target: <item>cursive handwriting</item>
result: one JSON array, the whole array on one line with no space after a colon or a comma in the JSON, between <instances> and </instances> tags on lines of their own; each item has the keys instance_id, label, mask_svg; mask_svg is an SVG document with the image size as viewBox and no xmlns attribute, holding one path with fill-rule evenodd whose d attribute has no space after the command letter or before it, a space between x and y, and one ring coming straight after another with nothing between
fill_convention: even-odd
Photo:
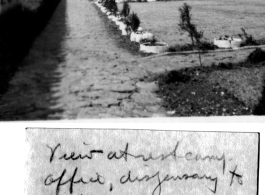
<instances>
[{"instance_id":1,"label":"cursive handwriting","mask_svg":"<svg viewBox=\"0 0 265 195\"><path fill-rule=\"evenodd\" d=\"M183 164L191 161L200 162L205 162L209 163L213 162L222 163L222 173L225 174L226 164L226 157L224 153L220 155L213 154L209 155L202 155L202 154L189 151L181 154L182 149L180 149L181 144L178 140L173 147L161 153L156 153L152 152L146 153L141 153L133 152L131 145L127 142L124 148L117 151L107 151L100 148L95 149L95 148L90 149L87 143L83 142L86 152L83 153L74 151L68 152L64 152L60 143L51 147L52 146L47 145L50 151L49 162L51 163L55 160L62 160L69 161L84 160L88 159L93 160L96 155L101 155L100 157L104 158L110 161L117 161L121 160L127 162L134 159L144 162L144 166L150 166L150 163L158 163L162 161L171 160L175 161L184 160ZM129 183L142 182L157 181L152 193L152 195L161 195L163 186L166 182L173 182L191 180L202 180L210 182L209 186L205 185L208 190L215 194L217 192L218 184L218 178L215 173L210 174L203 172L198 173L197 171L190 173L184 172L173 175L167 172L162 174L162 170L158 170L155 172L141 176L135 174L134 175L130 169L125 175L117 175L120 185L124 185ZM101 175L96 171L94 176L86 176L86 178L81 176L77 177L78 167L75 167L74 172L65 169L57 175L50 174L45 178L44 183L45 186L56 186L55 194L59 195L64 186L71 195L74 191L74 186L78 184L85 185L92 183L97 183L101 185L105 185L105 176ZM231 181L230 186L232 185L235 178L241 186L243 183L242 176L236 172L237 165L234 170L227 173L231 175ZM112 192L114 188L114 184L110 182L109 191ZM117 174L118 170L116 170Z\"/></svg>"},{"instance_id":2,"label":"cursive handwriting","mask_svg":"<svg viewBox=\"0 0 265 195\"><path fill-rule=\"evenodd\" d=\"M200 154L193 154L192 152L188 152L184 155L178 155L177 153L178 147L179 149L180 142L178 141L172 150L164 154L160 154L156 156L155 157L151 151L148 155L140 154L132 154L129 150L129 143L126 143L125 149L119 151L119 155L117 152L109 152L107 156L109 160L116 159L118 160L123 159L127 161L129 156L135 159L140 159L145 162L150 161L156 161L158 160L163 161L171 157L175 160L180 159L185 159L188 161L204 161L208 160L209 162L214 161L222 161L222 163L223 175L225 172L226 158L224 152L221 156L213 155L209 155L203 156Z\"/></svg>"},{"instance_id":3,"label":"cursive handwriting","mask_svg":"<svg viewBox=\"0 0 265 195\"><path fill-rule=\"evenodd\" d=\"M230 186L233 184L234 178L235 177L236 177L239 184L242 185L243 185L242 176L243 178L243 176L237 173L236 174L237 167L236 165L234 171L229 171L231 175L231 179Z\"/></svg>"},{"instance_id":4,"label":"cursive handwriting","mask_svg":"<svg viewBox=\"0 0 265 195\"><path fill-rule=\"evenodd\" d=\"M59 177L55 178L54 177L52 174L48 175L44 181L45 186L49 186L53 184L57 183L56 188L56 195L59 195L60 191L62 186L69 184L69 193L72 194L74 190L74 184L85 184L94 183L98 183L102 185L105 183L105 178L98 173L96 173L96 178L90 177L90 178L86 180L82 177L81 177L78 179L76 179L76 175L78 170L77 166L72 174L69 179L65 179L67 170L65 169L64 169Z\"/></svg>"},{"instance_id":5,"label":"cursive handwriting","mask_svg":"<svg viewBox=\"0 0 265 195\"><path fill-rule=\"evenodd\" d=\"M121 184L125 184L129 182L131 183L138 182L143 182L143 181L147 182L152 179L157 179L158 183L154 189L152 193L152 195L155 195L156 193L156 192L160 195L162 191L162 185L164 182L181 180L196 179L201 180L205 179L214 182L214 188L212 189L208 187L207 187L211 192L216 193L217 189L217 185L218 179L217 177L207 176L206 174L202 175L197 174L197 173L189 175L188 174L184 174L180 176L173 176L169 174L166 174L162 179L159 171L152 175L146 175L142 177L136 176L133 177L130 170L129 172L128 170L128 174L124 175L120 178L120 182Z\"/></svg>"},{"instance_id":6,"label":"cursive handwriting","mask_svg":"<svg viewBox=\"0 0 265 195\"><path fill-rule=\"evenodd\" d=\"M96 150L93 149L88 152L88 154L76 154L75 152L71 152L70 154L65 153L58 158L60 160L74 160L72 161L80 159L82 160L85 159L91 159L93 158L93 154L98 153L98 154L102 154L104 153L103 150L100 149ZM47 146L51 151L50 162L52 162L54 158L55 153L61 146L60 142L59 144L58 144L53 148L47 145ZM89 144L83 143L84 145L88 145Z\"/></svg>"}]
</instances>

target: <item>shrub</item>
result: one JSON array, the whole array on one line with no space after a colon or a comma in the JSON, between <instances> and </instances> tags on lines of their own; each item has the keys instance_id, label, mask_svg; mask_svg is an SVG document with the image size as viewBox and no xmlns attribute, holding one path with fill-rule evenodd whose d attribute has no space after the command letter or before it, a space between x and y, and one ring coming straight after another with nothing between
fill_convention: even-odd
<instances>
[{"instance_id":1,"label":"shrub","mask_svg":"<svg viewBox=\"0 0 265 195\"><path fill-rule=\"evenodd\" d=\"M186 3L184 3L182 7L179 8L180 13L180 17L179 26L182 31L188 32L189 35L191 39L192 45L196 46L195 45L196 43L198 44L200 43L200 39L203 37L203 33L202 31L198 31L196 25L192 23L191 22L191 9L193 8Z\"/></svg>"},{"instance_id":2,"label":"shrub","mask_svg":"<svg viewBox=\"0 0 265 195\"><path fill-rule=\"evenodd\" d=\"M238 34L244 41L245 39L245 45L258 45L255 39L254 39L252 35L247 34L244 28L241 28L242 32L242 34Z\"/></svg>"},{"instance_id":3,"label":"shrub","mask_svg":"<svg viewBox=\"0 0 265 195\"><path fill-rule=\"evenodd\" d=\"M212 42L202 41L201 41L199 45L200 50L214 50L216 47Z\"/></svg>"},{"instance_id":4,"label":"shrub","mask_svg":"<svg viewBox=\"0 0 265 195\"><path fill-rule=\"evenodd\" d=\"M185 72L175 71L177 70L173 70L171 71L163 78L162 82L166 84L169 84L177 82L182 82L184 83L189 81L190 80L190 76L184 73Z\"/></svg>"},{"instance_id":5,"label":"shrub","mask_svg":"<svg viewBox=\"0 0 265 195\"><path fill-rule=\"evenodd\" d=\"M232 69L233 68L233 64L231 63L222 63L222 62L218 64L217 67L217 68L222 69Z\"/></svg>"},{"instance_id":6,"label":"shrub","mask_svg":"<svg viewBox=\"0 0 265 195\"><path fill-rule=\"evenodd\" d=\"M126 18L129 16L130 12L130 7L128 2L126 0L123 4L123 7L120 13L122 13L120 14Z\"/></svg>"},{"instance_id":7,"label":"shrub","mask_svg":"<svg viewBox=\"0 0 265 195\"><path fill-rule=\"evenodd\" d=\"M102 3L104 7L108 9L109 5L109 0L104 0Z\"/></svg>"},{"instance_id":8,"label":"shrub","mask_svg":"<svg viewBox=\"0 0 265 195\"><path fill-rule=\"evenodd\" d=\"M256 40L257 45L265 45L265 38L261 38L263 39Z\"/></svg>"},{"instance_id":9,"label":"shrub","mask_svg":"<svg viewBox=\"0 0 265 195\"><path fill-rule=\"evenodd\" d=\"M117 4L115 0L106 0L103 2L103 6L107 8L106 9L110 10L109 11L114 13L115 15L118 10Z\"/></svg>"},{"instance_id":10,"label":"shrub","mask_svg":"<svg viewBox=\"0 0 265 195\"><path fill-rule=\"evenodd\" d=\"M131 24L130 24L132 31L136 32L138 28L140 25L140 20L136 13L133 12L130 16L130 18Z\"/></svg>"},{"instance_id":11,"label":"shrub","mask_svg":"<svg viewBox=\"0 0 265 195\"><path fill-rule=\"evenodd\" d=\"M247 59L247 61L248 61L252 63L257 63L265 61L265 51L261 50L263 49L258 48L256 49L251 53L249 55Z\"/></svg>"},{"instance_id":12,"label":"shrub","mask_svg":"<svg viewBox=\"0 0 265 195\"><path fill-rule=\"evenodd\" d=\"M173 45L169 47L168 51L171 52L178 52L189 51L193 49L193 46L191 44L188 44L184 45Z\"/></svg>"},{"instance_id":13,"label":"shrub","mask_svg":"<svg viewBox=\"0 0 265 195\"><path fill-rule=\"evenodd\" d=\"M203 31L198 31L196 25L191 22L191 6L190 6L186 3L184 3L182 7L179 8L180 14L180 20L178 25L182 31L188 32L189 35L191 39L192 45L196 47L198 50L199 56L199 60L200 66L202 66L201 57L201 51L200 53L201 47L201 40L203 37Z\"/></svg>"}]
</instances>

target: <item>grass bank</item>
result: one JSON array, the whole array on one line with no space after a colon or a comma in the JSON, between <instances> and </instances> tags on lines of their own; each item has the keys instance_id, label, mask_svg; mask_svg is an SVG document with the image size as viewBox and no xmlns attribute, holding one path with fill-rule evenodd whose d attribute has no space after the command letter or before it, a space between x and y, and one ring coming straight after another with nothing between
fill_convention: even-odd
<instances>
[{"instance_id":1,"label":"grass bank","mask_svg":"<svg viewBox=\"0 0 265 195\"><path fill-rule=\"evenodd\" d=\"M195 67L169 71L162 74L156 75L151 80L157 80L159 84L159 89L158 94L164 101L163 107L164 106L170 116L220 116L243 115L265 115L265 58L263 61L255 62L248 60L236 64L226 63L214 64L208 67Z\"/></svg>"}]
</instances>

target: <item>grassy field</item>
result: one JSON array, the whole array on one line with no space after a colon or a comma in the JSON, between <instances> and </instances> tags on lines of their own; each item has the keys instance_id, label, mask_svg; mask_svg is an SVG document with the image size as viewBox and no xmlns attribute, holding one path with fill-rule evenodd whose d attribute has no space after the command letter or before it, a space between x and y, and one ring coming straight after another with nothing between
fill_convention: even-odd
<instances>
[{"instance_id":1,"label":"grassy field","mask_svg":"<svg viewBox=\"0 0 265 195\"><path fill-rule=\"evenodd\" d=\"M262 92L264 84L265 68L261 63L261 67L257 67L253 66L252 68L246 67L248 68L240 68L232 70L223 70L213 71L209 76L207 79L210 83L215 84L219 84L222 88L226 89L228 93L233 94L236 98L242 102L247 106L254 110L254 108L259 102L259 101L262 97Z\"/></svg>"},{"instance_id":2,"label":"grassy field","mask_svg":"<svg viewBox=\"0 0 265 195\"><path fill-rule=\"evenodd\" d=\"M152 67L153 77L153 81L158 81L160 90L156 93L164 100L163 107L169 111L169 115L174 116L210 116L215 115L219 116L236 115L265 115L265 63L264 59L259 63L247 61L248 55L252 52L247 50L238 50L230 53L220 53L210 54L203 56L203 67L198 67L198 57L194 55L182 56L160 56L148 59L152 61L152 66L156 65L157 71L162 73L155 73L154 67ZM259 40L261 44L265 38L265 21L262 19L265 15L265 0L188 0L188 1L176 1L144 3L130 3L131 11L136 12L140 18L142 27L146 30L151 31L158 39L166 42L171 45L190 43L190 39L187 35L180 32L178 28L179 18L179 8L186 2L192 7L193 22L197 25L198 29L204 31L204 35L209 41L213 41L213 39L224 35L232 36L241 33L241 28L244 28L248 34L253 35L254 39ZM168 71L161 72L158 67ZM122 4L118 4L121 10Z\"/></svg>"},{"instance_id":3,"label":"grassy field","mask_svg":"<svg viewBox=\"0 0 265 195\"><path fill-rule=\"evenodd\" d=\"M241 33L242 26L248 33L253 35L257 39L265 38L265 20L261 19L265 17L265 0L189 0L187 1L175 1L163 2L141 3L130 3L131 10L137 13L141 21L141 25L145 30L149 30L156 35L156 37L170 44L180 44L189 43L189 38L186 34L182 34L178 29L179 15L179 8L185 2L192 6L192 13L195 25L196 23L199 30L203 30L205 37L211 41L216 37L223 35L231 35ZM118 4L119 8L121 8L123 4Z\"/></svg>"},{"instance_id":4,"label":"grassy field","mask_svg":"<svg viewBox=\"0 0 265 195\"><path fill-rule=\"evenodd\" d=\"M153 79L158 80L159 86L158 95L163 98L164 102L163 106L175 116L214 116L249 115L265 115L265 90L265 79L265 62L256 64L254 63L243 63L235 64L228 68L224 67L193 67L185 69L175 70L158 75Z\"/></svg>"}]
</instances>

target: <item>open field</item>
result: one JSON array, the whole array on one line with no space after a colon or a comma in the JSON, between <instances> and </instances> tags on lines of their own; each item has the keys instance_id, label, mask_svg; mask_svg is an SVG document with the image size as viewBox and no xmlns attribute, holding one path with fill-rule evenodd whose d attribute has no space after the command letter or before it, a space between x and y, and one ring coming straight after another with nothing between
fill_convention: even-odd
<instances>
[{"instance_id":1,"label":"open field","mask_svg":"<svg viewBox=\"0 0 265 195\"><path fill-rule=\"evenodd\" d=\"M241 33L242 26L248 34L252 34L257 39L265 38L265 20L261 19L265 17L265 0L191 0L188 1L153 2L151 3L130 3L131 10L137 13L141 21L141 25L145 30L149 30L153 33L160 39L170 44L180 44L189 43L189 37L185 34L183 34L177 29L179 20L179 7L183 5L184 2L188 3L192 8L192 13L194 22L200 30L204 31L204 34L207 39L211 40L222 35L231 35ZM121 8L123 4L119 4L119 8Z\"/></svg>"},{"instance_id":2,"label":"open field","mask_svg":"<svg viewBox=\"0 0 265 195\"><path fill-rule=\"evenodd\" d=\"M262 97L262 92L264 83L265 70L264 63L259 67L255 67L241 68L229 70L222 70L214 71L212 72L207 80L214 85L215 84L219 84L222 88L226 89L228 93L232 94L247 106L254 110L255 106L256 106L260 103L259 102Z\"/></svg>"},{"instance_id":3,"label":"open field","mask_svg":"<svg viewBox=\"0 0 265 195\"><path fill-rule=\"evenodd\" d=\"M157 64L157 71L153 65L151 71L155 73L160 71L162 74L158 75L158 80L169 77L167 75L176 73L175 78L184 72L184 74L190 74L190 80L184 82L164 83L160 84L160 89L158 93L164 101L164 107L168 110L172 110L175 116L226 115L241 115L264 114L264 110L257 112L257 108L264 109L264 106L261 106L264 98L264 62L259 65L250 64L245 67L230 68L226 69L207 68L200 70L194 70L194 66L198 65L198 60L196 55L183 56L159 56L148 59ZM265 38L265 22L260 18L264 18L265 14L264 8L265 2L260 0L249 1L243 0L230 1L224 0L219 1L209 0L205 0L199 1L192 0L188 1L155 2L151 3L131 3L131 10L139 15L141 21L141 25L144 29L152 32L161 40L165 41L171 45L191 43L189 37L178 30L179 14L179 7L186 2L192 7L193 22L197 25L198 29L204 31L204 37L212 42L214 38L225 35L236 35L241 33L241 28L245 29L247 33L252 35L255 39L260 40ZM223 63L244 64L247 57L251 51L235 51L230 54L227 52L223 53L207 54L203 55L203 65L206 66ZM161 68L170 71L162 73ZM145 61L148 65L148 60ZM179 73L173 72L178 71Z\"/></svg>"}]
</instances>

